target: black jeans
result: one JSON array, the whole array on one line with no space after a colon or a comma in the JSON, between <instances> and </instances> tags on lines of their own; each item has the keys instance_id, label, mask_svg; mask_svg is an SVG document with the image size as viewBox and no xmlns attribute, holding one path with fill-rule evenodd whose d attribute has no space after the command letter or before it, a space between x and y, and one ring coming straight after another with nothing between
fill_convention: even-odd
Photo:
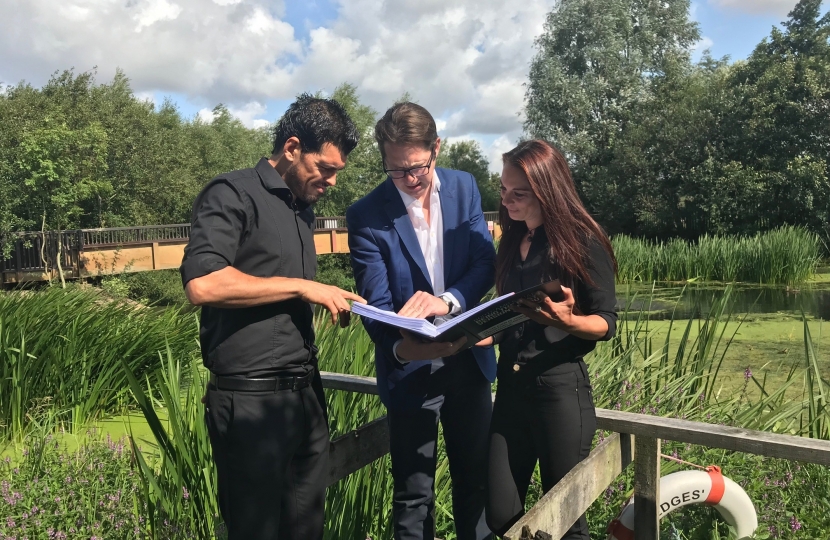
<instances>
[{"instance_id":1,"label":"black jeans","mask_svg":"<svg viewBox=\"0 0 830 540\"><path fill-rule=\"evenodd\" d=\"M434 506L435 502L434 487L439 419L442 425L452 482L453 516L458 540L482 540L492 538L484 518L487 438L491 415L491 386L470 354L468 358L447 359L443 367L426 377L417 387L426 393L426 400L420 408L392 408L388 410L390 433L390 449L394 485L393 502L393 518L394 536L396 540L430 540L434 538L435 528Z\"/></svg>"},{"instance_id":2,"label":"black jeans","mask_svg":"<svg viewBox=\"0 0 830 540\"><path fill-rule=\"evenodd\" d=\"M221 390L209 384L206 399L206 420L218 476L218 494L220 510L228 530L228 540L268 540L321 539L323 535L325 493L328 469L329 436L324 395L320 375L316 373L311 385L296 391L288 389L269 392L244 392Z\"/></svg>"},{"instance_id":3,"label":"black jeans","mask_svg":"<svg viewBox=\"0 0 830 540\"><path fill-rule=\"evenodd\" d=\"M502 535L524 515L524 504L532 474L538 459L540 467L542 487L546 493L579 462L588 456L596 427L596 415L586 365L581 361L556 365L538 375L529 376L526 369L516 372L500 369L489 444L487 523L495 533ZM584 514L570 529L563 539L591 539Z\"/></svg>"}]
</instances>

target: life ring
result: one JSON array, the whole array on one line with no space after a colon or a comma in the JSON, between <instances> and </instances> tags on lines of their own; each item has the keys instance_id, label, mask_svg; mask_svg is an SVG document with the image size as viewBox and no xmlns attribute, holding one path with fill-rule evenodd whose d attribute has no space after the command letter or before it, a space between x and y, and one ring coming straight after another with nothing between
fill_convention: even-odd
<instances>
[{"instance_id":1,"label":"life ring","mask_svg":"<svg viewBox=\"0 0 830 540\"><path fill-rule=\"evenodd\" d=\"M659 519L683 506L700 503L713 506L727 523L735 528L738 540L751 538L758 526L756 509L745 491L732 480L722 475L719 466L709 466L706 471L682 471L662 477L660 481L660 498ZM634 505L633 500L629 500L616 519L608 525L608 540L634 540Z\"/></svg>"}]
</instances>

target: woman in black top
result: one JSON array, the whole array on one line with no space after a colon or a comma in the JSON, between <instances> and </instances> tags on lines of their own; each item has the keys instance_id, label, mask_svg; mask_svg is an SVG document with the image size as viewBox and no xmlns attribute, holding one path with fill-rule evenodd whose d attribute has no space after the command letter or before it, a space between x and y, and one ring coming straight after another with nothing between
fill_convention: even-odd
<instances>
[{"instance_id":1,"label":"woman in black top","mask_svg":"<svg viewBox=\"0 0 830 540\"><path fill-rule=\"evenodd\" d=\"M491 427L488 478L487 522L493 531L503 535L524 513L524 503L533 470L539 460L543 490L550 490L566 473L589 454L596 426L595 410L584 356L594 349L596 341L611 339L616 329L615 282L616 263L608 237L586 211L577 194L566 160L558 150L543 140L524 141L503 156L500 217L502 232L496 263L496 285L499 294L521 290L554 278L563 284L564 300L555 302L548 298L542 305L528 304L522 311L531 319L479 344L499 343L498 384ZM587 523L583 515L563 538L590 539Z\"/></svg>"}]
</instances>

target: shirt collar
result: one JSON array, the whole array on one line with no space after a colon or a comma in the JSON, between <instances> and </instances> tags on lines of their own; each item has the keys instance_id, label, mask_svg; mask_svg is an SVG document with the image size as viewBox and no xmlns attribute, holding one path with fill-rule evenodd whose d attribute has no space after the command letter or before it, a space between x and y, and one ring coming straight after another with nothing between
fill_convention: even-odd
<instances>
[{"instance_id":1,"label":"shirt collar","mask_svg":"<svg viewBox=\"0 0 830 540\"><path fill-rule=\"evenodd\" d=\"M413 206L420 206L421 204L419 200L402 191L395 186L395 188L399 193L404 204L407 209L411 208ZM440 187L441 183L439 177L437 169L434 172L431 190L431 196L440 193Z\"/></svg>"}]
</instances>

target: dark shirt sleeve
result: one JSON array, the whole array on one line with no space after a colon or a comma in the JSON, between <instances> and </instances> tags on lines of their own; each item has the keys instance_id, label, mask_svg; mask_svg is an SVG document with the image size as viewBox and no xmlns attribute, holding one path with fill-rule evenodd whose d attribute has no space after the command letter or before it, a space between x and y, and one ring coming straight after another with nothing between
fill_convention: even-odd
<instances>
[{"instance_id":1,"label":"dark shirt sleeve","mask_svg":"<svg viewBox=\"0 0 830 540\"><path fill-rule=\"evenodd\" d=\"M590 259L588 269L592 283L579 283L578 288L578 302L580 311L585 315L599 315L608 322L608 331L599 341L609 340L615 335L617 319L615 287L615 274L611 257L599 241L593 240L590 245L589 252Z\"/></svg>"},{"instance_id":2,"label":"dark shirt sleeve","mask_svg":"<svg viewBox=\"0 0 830 540\"><path fill-rule=\"evenodd\" d=\"M192 280L233 265L237 251L246 231L249 230L248 221L252 214L251 202L229 182L221 178L209 184L199 195L194 203L190 236L180 271L184 286Z\"/></svg>"}]
</instances>

